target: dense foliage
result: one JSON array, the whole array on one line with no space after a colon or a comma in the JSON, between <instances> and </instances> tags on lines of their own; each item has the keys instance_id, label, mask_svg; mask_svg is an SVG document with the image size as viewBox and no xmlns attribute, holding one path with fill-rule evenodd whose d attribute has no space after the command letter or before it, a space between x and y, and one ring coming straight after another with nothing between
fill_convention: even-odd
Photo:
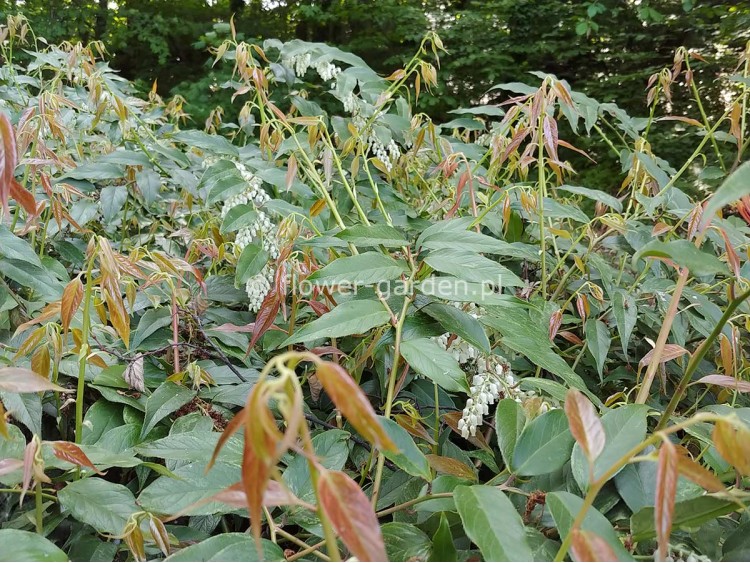
<instances>
[{"instance_id":1,"label":"dense foliage","mask_svg":"<svg viewBox=\"0 0 750 563\"><path fill-rule=\"evenodd\" d=\"M750 472L750 415L746 360L750 170L745 158L749 49L718 78L700 77L694 67L716 62L679 46L668 66L648 79L643 117L633 117L611 101L598 101L555 76L536 71L528 81L493 85L503 102L457 108L448 119L433 119L418 105L427 92L441 90L442 40L430 32L404 64L384 79L357 56L323 43L239 40L233 26L211 56L227 66L237 120L215 110L201 130L187 123L182 98L164 102L155 90L142 97L105 62L101 43L41 45L23 17L11 17L3 28L0 132L0 197L5 215L0 241L0 558L60 560L333 560L353 555L360 560L523 560L744 559L750 549L744 485ZM687 157L676 162L658 154L649 139L664 124L679 126ZM600 157L617 165L599 184L580 185L576 171L597 170ZM690 115L662 113L677 98L689 99Z\"/></svg>"}]
</instances>

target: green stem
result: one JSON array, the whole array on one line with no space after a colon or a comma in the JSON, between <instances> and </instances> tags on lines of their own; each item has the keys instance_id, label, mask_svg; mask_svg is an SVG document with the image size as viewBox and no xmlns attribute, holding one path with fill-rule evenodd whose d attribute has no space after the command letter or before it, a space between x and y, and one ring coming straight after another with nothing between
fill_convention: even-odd
<instances>
[{"instance_id":1,"label":"green stem","mask_svg":"<svg viewBox=\"0 0 750 563\"><path fill-rule=\"evenodd\" d=\"M661 430L670 419L686 390L696 369L705 356L712 343L717 339L723 328L733 313L744 301L750 297L750 290L748 290L730 303L720 320L715 326L708 338L703 342L692 356L680 381L657 425L656 429Z\"/></svg>"},{"instance_id":2,"label":"green stem","mask_svg":"<svg viewBox=\"0 0 750 563\"><path fill-rule=\"evenodd\" d=\"M78 360L79 364L77 388L76 405L75 442L80 445L82 439L83 417L86 365L89 353L90 316L93 284L92 273L95 256L95 250L92 250L92 254L89 258L86 274L86 280L84 296L82 336L82 340Z\"/></svg>"},{"instance_id":3,"label":"green stem","mask_svg":"<svg viewBox=\"0 0 750 563\"><path fill-rule=\"evenodd\" d=\"M36 530L37 534L43 534L44 527L43 524L43 505L42 490L41 483L37 481L35 485L35 514Z\"/></svg>"},{"instance_id":4,"label":"green stem","mask_svg":"<svg viewBox=\"0 0 750 563\"><path fill-rule=\"evenodd\" d=\"M405 297L401 313L395 328L396 332L395 336L394 357L389 377L384 414L386 418L390 418L395 391L395 386L398 376L398 372L400 356L400 347L404 323L406 319L407 312L413 297ZM372 502L374 508L376 506L379 494L385 458L381 451L378 456L375 479L373 485Z\"/></svg>"},{"instance_id":5,"label":"green stem","mask_svg":"<svg viewBox=\"0 0 750 563\"><path fill-rule=\"evenodd\" d=\"M538 172L539 194L538 204L540 237L540 285L542 297L546 300L547 296L546 250L545 229L544 200L546 196L546 178L544 164L544 138L543 123L546 112L543 102L540 114L538 128Z\"/></svg>"}]
</instances>

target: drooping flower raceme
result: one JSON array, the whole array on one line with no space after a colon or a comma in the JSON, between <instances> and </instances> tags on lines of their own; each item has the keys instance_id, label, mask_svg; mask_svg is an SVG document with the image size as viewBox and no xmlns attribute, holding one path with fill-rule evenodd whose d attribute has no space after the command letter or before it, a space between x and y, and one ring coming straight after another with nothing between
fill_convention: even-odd
<instances>
[{"instance_id":1,"label":"drooping flower raceme","mask_svg":"<svg viewBox=\"0 0 750 563\"><path fill-rule=\"evenodd\" d=\"M272 261L278 258L279 254L278 228L261 208L270 200L268 195L262 188L262 181L250 171L241 163L234 163L247 185L246 189L239 193L232 196L225 201L221 211L222 220L234 208L240 205L252 205L257 215L254 222L239 229L234 240L235 253L239 255L250 244L259 244L267 253L269 257L269 263L265 265L261 271L246 281L245 288L249 301L249 310L255 313L259 310L266 296L269 292L275 275L275 269Z\"/></svg>"},{"instance_id":2,"label":"drooping flower raceme","mask_svg":"<svg viewBox=\"0 0 750 563\"><path fill-rule=\"evenodd\" d=\"M539 414L555 407L552 403L537 396L533 390L527 391L521 390L508 362L503 356L496 354L486 354L458 336L447 333L435 338L437 343L451 353L471 382L469 397L458 424L458 429L464 438L476 435L476 431L483 423L483 417L489 414L489 407L502 397L511 398L525 406L530 401L538 403L535 409ZM477 319L481 314L482 309L471 304L468 314ZM462 304L453 303L461 309Z\"/></svg>"}]
</instances>

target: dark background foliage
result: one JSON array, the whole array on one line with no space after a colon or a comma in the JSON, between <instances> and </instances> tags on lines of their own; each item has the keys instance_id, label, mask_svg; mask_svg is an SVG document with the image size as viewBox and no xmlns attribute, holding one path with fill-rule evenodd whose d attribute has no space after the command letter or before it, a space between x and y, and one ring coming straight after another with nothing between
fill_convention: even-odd
<instances>
[{"instance_id":1,"label":"dark background foliage","mask_svg":"<svg viewBox=\"0 0 750 563\"><path fill-rule=\"evenodd\" d=\"M37 34L52 43L68 40L102 40L111 54L111 64L146 93L155 84L160 96L182 95L186 100L185 109L199 128L218 105L227 120L236 121L241 102L232 103L230 89L221 88L231 77L228 65L212 67L207 47L219 45L228 35L231 15L240 38L250 41L274 38L324 42L358 54L375 70L387 74L409 61L427 30L437 30L449 52L441 58L439 86L420 98L420 107L435 118L447 120L452 109L501 100L502 91L488 91L495 84L512 82L539 83L529 72L541 71L569 81L573 87L603 102L613 102L633 116L646 114L646 86L649 76L671 63L676 48L683 46L703 54L706 62L694 61L701 69L699 86L709 104L705 112L712 118L723 112L719 71L735 60L750 36L750 1L698 0L381 0L374 2L362 0L178 0L28 0L21 4L15 1L0 1L0 16L21 11ZM687 158L684 125L663 122L650 140L666 161L679 162ZM600 166L581 176L584 183L601 185L621 171L617 158L583 144ZM675 92L671 113L678 115L692 112L688 89ZM573 158L573 166L581 169L584 161Z\"/></svg>"}]
</instances>

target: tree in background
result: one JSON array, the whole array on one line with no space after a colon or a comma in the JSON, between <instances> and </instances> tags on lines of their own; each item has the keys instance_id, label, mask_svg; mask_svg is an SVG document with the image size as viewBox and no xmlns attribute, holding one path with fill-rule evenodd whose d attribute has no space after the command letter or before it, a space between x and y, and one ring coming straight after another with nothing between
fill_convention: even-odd
<instances>
[{"instance_id":1,"label":"tree in background","mask_svg":"<svg viewBox=\"0 0 750 563\"><path fill-rule=\"evenodd\" d=\"M728 87L724 81L714 79L728 59L736 58L750 37L750 1L687 0L380 0L376 3L360 0L179 0L30 0L0 2L0 13L22 12L38 34L51 42L101 39L112 55L112 64L145 91L155 83L159 93L186 97L185 109L200 126L218 105L228 117L239 111L222 85L232 79L227 67L213 66L207 47L218 45L228 34L231 15L238 33L246 40L297 38L331 44L359 55L378 72L388 73L407 62L427 30L437 30L449 52L441 57L440 86L420 97L420 107L436 118L448 118L450 111L476 103L498 101L502 92L490 90L496 84L516 82L537 83L533 70L553 74L598 100L613 102L633 116L645 114L646 88L650 75L670 64L677 48L683 46L704 56L690 62L701 67L703 79L697 86L704 95L706 112L711 118L723 113L721 90ZM686 148L680 140L685 131L683 124L662 123L663 133L655 137L662 154L680 161ZM694 102L689 88L677 85L671 95L671 112L681 116ZM610 159L596 173L607 174L619 164L609 155L592 154L597 160Z\"/></svg>"}]
</instances>

